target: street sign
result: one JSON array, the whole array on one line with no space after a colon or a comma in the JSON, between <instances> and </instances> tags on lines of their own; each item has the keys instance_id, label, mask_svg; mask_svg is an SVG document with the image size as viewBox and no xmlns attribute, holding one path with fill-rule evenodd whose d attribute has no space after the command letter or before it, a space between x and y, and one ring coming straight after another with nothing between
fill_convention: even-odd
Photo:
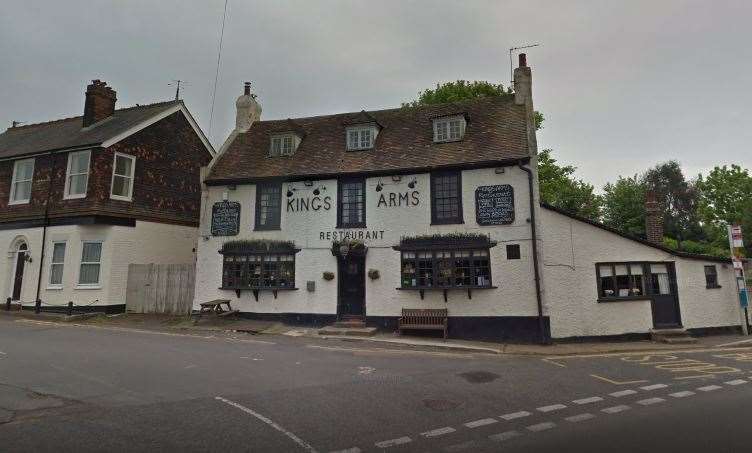
<instances>
[{"instance_id":1,"label":"street sign","mask_svg":"<svg viewBox=\"0 0 752 453\"><path fill-rule=\"evenodd\" d=\"M749 304L748 294L748 290L745 288L740 290L739 295L740 304L742 308L747 308Z\"/></svg>"}]
</instances>

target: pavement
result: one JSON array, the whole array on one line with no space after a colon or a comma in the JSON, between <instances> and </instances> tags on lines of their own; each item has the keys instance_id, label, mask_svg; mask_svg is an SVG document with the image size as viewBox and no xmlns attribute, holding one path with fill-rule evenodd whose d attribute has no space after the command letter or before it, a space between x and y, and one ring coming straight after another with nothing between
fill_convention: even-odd
<instances>
[{"instance_id":1,"label":"pavement","mask_svg":"<svg viewBox=\"0 0 752 453\"><path fill-rule=\"evenodd\" d=\"M650 451L717 452L750 450L741 426L752 406L752 350L748 343L653 350L566 355L522 355L430 349L392 343L282 335L253 335L229 331L201 331L54 322L3 316L0 320L0 439L3 451L164 451L361 452L556 451Z\"/></svg>"},{"instance_id":2,"label":"pavement","mask_svg":"<svg viewBox=\"0 0 752 453\"><path fill-rule=\"evenodd\" d=\"M321 335L317 326L290 326L280 322L239 318L206 318L198 320L186 316L130 314L90 316L83 317L77 316L69 317L62 314L44 313L37 315L30 311L0 311L0 319L4 317L31 319L41 319L52 322L62 322L89 325L131 328L171 332L232 332L256 335L278 335L381 344L431 350L442 350L497 354L530 355L542 355L547 356L631 352L663 350L687 350L728 345L746 344L747 339L752 346L752 338L746 339L736 334L713 335L696 337L697 343L680 345L655 342L648 340L610 341L581 341L555 342L548 345L517 343L506 343L452 339L444 340L438 337L399 335L395 332L379 332L373 336Z\"/></svg>"}]
</instances>

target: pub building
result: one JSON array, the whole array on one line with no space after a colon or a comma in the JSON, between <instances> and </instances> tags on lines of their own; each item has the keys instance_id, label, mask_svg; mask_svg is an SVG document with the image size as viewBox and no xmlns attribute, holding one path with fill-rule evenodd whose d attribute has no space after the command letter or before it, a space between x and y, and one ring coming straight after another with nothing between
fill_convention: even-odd
<instances>
[{"instance_id":1,"label":"pub building","mask_svg":"<svg viewBox=\"0 0 752 453\"><path fill-rule=\"evenodd\" d=\"M404 308L447 309L450 338L537 340L555 338L649 334L652 329L684 328L690 331L727 328L741 324L731 261L673 251L661 245L662 226L654 200L648 204L648 239L636 238L538 202L537 155L530 71L522 54L514 73L515 93L454 103L279 120L260 121L261 107L247 84L237 103L236 126L210 165L205 169L194 309L207 300L229 299L242 316L322 325L344 319L393 330Z\"/></svg>"}]
</instances>

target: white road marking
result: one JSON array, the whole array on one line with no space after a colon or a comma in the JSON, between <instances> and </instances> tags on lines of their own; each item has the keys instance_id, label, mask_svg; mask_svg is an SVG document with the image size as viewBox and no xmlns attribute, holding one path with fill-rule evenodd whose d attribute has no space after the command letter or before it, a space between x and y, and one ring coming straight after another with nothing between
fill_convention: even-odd
<instances>
[{"instance_id":1,"label":"white road marking","mask_svg":"<svg viewBox=\"0 0 752 453\"><path fill-rule=\"evenodd\" d=\"M610 396L617 397L617 398L625 396L632 395L638 393L634 390L622 390L624 391L619 391L611 393L610 392Z\"/></svg>"},{"instance_id":2,"label":"white road marking","mask_svg":"<svg viewBox=\"0 0 752 453\"><path fill-rule=\"evenodd\" d=\"M347 449L334 451L330 452L331 453L361 453L361 449L360 449L357 447Z\"/></svg>"},{"instance_id":3,"label":"white road marking","mask_svg":"<svg viewBox=\"0 0 752 453\"><path fill-rule=\"evenodd\" d=\"M574 415L576 416L566 417L565 420L566 420L573 423L584 421L595 418L596 417L592 414L588 413L582 413L584 414Z\"/></svg>"},{"instance_id":4,"label":"white road marking","mask_svg":"<svg viewBox=\"0 0 752 453\"><path fill-rule=\"evenodd\" d=\"M507 421L520 418L526 417L531 415L531 413L527 411L518 411L520 412L516 412L503 415L499 418L501 418Z\"/></svg>"},{"instance_id":5,"label":"white road marking","mask_svg":"<svg viewBox=\"0 0 752 453\"><path fill-rule=\"evenodd\" d=\"M484 418L486 419L482 419L466 423L463 425L469 428L475 428L488 425L493 424L498 422L498 420L491 418Z\"/></svg>"},{"instance_id":6,"label":"white road marking","mask_svg":"<svg viewBox=\"0 0 752 453\"><path fill-rule=\"evenodd\" d=\"M553 405L545 406L537 408L538 411L545 413L554 411L566 408L566 405L560 404L555 404Z\"/></svg>"},{"instance_id":7,"label":"white road marking","mask_svg":"<svg viewBox=\"0 0 752 453\"><path fill-rule=\"evenodd\" d=\"M516 437L521 436L521 433L513 430L514 431L501 432L503 433L496 434L489 436L489 439L496 441L502 442Z\"/></svg>"},{"instance_id":8,"label":"white road marking","mask_svg":"<svg viewBox=\"0 0 752 453\"><path fill-rule=\"evenodd\" d=\"M727 385L734 386L743 384L747 383L747 381L742 379L736 379L738 380L726 381L725 384Z\"/></svg>"},{"instance_id":9,"label":"white road marking","mask_svg":"<svg viewBox=\"0 0 752 453\"><path fill-rule=\"evenodd\" d=\"M375 443L375 446L379 448L386 448L399 445L405 444L410 442L413 440L409 437L405 436L399 438L378 442Z\"/></svg>"},{"instance_id":10,"label":"white road marking","mask_svg":"<svg viewBox=\"0 0 752 453\"><path fill-rule=\"evenodd\" d=\"M4 352L0 351L0 355L8 355Z\"/></svg>"},{"instance_id":11,"label":"white road marking","mask_svg":"<svg viewBox=\"0 0 752 453\"><path fill-rule=\"evenodd\" d=\"M706 386L697 388L697 390L699 390L705 392L713 391L715 390L722 389L722 387L717 385L708 385L710 386Z\"/></svg>"},{"instance_id":12,"label":"white road marking","mask_svg":"<svg viewBox=\"0 0 752 453\"><path fill-rule=\"evenodd\" d=\"M440 428L429 431L420 434L423 436L428 438L435 437L455 432L457 430L451 427L443 427L445 428Z\"/></svg>"},{"instance_id":13,"label":"white road marking","mask_svg":"<svg viewBox=\"0 0 752 453\"><path fill-rule=\"evenodd\" d=\"M190 364L186 366L185 365L184 369L189 369L197 367L198 366L194 364Z\"/></svg>"},{"instance_id":14,"label":"white road marking","mask_svg":"<svg viewBox=\"0 0 752 453\"><path fill-rule=\"evenodd\" d=\"M556 424L552 422L545 422L537 424L526 427L526 429L532 432L538 432L547 430L556 427Z\"/></svg>"},{"instance_id":15,"label":"white road marking","mask_svg":"<svg viewBox=\"0 0 752 453\"><path fill-rule=\"evenodd\" d=\"M456 452L469 449L470 448L476 446L476 442L474 441L468 441L463 443L451 445L444 448L444 451L449 453Z\"/></svg>"},{"instance_id":16,"label":"white road marking","mask_svg":"<svg viewBox=\"0 0 752 453\"><path fill-rule=\"evenodd\" d=\"M657 398L653 398L645 399L637 401L637 405L638 404L645 406L651 405L663 402L665 402L665 399L655 397Z\"/></svg>"},{"instance_id":17,"label":"white road marking","mask_svg":"<svg viewBox=\"0 0 752 453\"><path fill-rule=\"evenodd\" d=\"M690 391L680 391L682 392L678 392L669 394L669 396L676 398L682 398L694 395L697 393Z\"/></svg>"},{"instance_id":18,"label":"white road marking","mask_svg":"<svg viewBox=\"0 0 752 453\"><path fill-rule=\"evenodd\" d=\"M646 391L650 391L665 388L669 386L665 384L655 384L653 385L643 386L639 388Z\"/></svg>"},{"instance_id":19,"label":"white road marking","mask_svg":"<svg viewBox=\"0 0 752 453\"><path fill-rule=\"evenodd\" d=\"M575 400L573 400L573 403L580 405L588 404L596 402L603 401L603 397L599 397L594 397L586 398Z\"/></svg>"},{"instance_id":20,"label":"white road marking","mask_svg":"<svg viewBox=\"0 0 752 453\"><path fill-rule=\"evenodd\" d=\"M630 409L630 407L626 405L619 405L611 407L603 409L602 408L602 412L610 414L614 414L625 411Z\"/></svg>"},{"instance_id":21,"label":"white road marking","mask_svg":"<svg viewBox=\"0 0 752 453\"><path fill-rule=\"evenodd\" d=\"M371 374L372 372L376 370L375 368L367 366L359 366L358 369L358 374L363 375Z\"/></svg>"},{"instance_id":22,"label":"white road marking","mask_svg":"<svg viewBox=\"0 0 752 453\"><path fill-rule=\"evenodd\" d=\"M744 344L752 342L752 339L748 339L746 340L742 340L729 343L721 344L714 346L717 348L723 347L736 345L740 344Z\"/></svg>"},{"instance_id":23,"label":"white road marking","mask_svg":"<svg viewBox=\"0 0 752 453\"><path fill-rule=\"evenodd\" d=\"M289 438L305 450L314 453L318 453L311 445L304 441L293 433L285 429L270 419L238 403L224 398L220 396L216 396L215 399L238 409L252 416L265 423Z\"/></svg>"}]
</instances>

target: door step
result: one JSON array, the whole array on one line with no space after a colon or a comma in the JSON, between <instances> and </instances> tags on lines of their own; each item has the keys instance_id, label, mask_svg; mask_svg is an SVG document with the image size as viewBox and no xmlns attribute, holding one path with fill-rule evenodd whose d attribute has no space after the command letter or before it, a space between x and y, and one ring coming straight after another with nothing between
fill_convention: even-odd
<instances>
[{"instance_id":1,"label":"door step","mask_svg":"<svg viewBox=\"0 0 752 453\"><path fill-rule=\"evenodd\" d=\"M318 335L339 336L366 336L366 337L375 335L377 328L375 327L338 327L336 325L328 326L318 330Z\"/></svg>"},{"instance_id":2,"label":"door step","mask_svg":"<svg viewBox=\"0 0 752 453\"><path fill-rule=\"evenodd\" d=\"M685 329L655 329L650 332L652 341L670 344L688 344L697 343L697 339L693 338Z\"/></svg>"},{"instance_id":3,"label":"door step","mask_svg":"<svg viewBox=\"0 0 752 453\"><path fill-rule=\"evenodd\" d=\"M332 327L343 328L366 328L365 320L363 316L351 315L343 315L340 320L334 323Z\"/></svg>"}]
</instances>

